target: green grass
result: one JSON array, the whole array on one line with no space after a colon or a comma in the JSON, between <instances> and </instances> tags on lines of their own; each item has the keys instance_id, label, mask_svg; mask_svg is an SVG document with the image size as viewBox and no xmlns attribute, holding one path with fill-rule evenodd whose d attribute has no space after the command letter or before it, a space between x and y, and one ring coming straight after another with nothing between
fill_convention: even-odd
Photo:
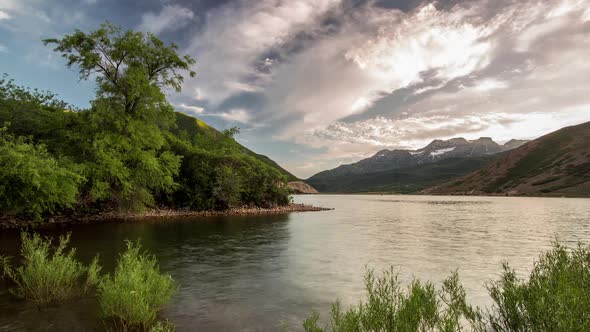
<instances>
[{"instance_id":1,"label":"green grass","mask_svg":"<svg viewBox=\"0 0 590 332\"><path fill-rule=\"evenodd\" d=\"M163 306L169 302L177 287L171 276L160 273L157 258L141 251L139 242L135 243L127 241L127 251L120 255L117 266L113 275L104 276L98 286L98 299L102 312L106 318L112 321L115 329L123 331L133 330L142 331L148 331L152 329L164 331L168 331L172 328L167 324L157 321L157 313Z\"/></svg>"},{"instance_id":2,"label":"green grass","mask_svg":"<svg viewBox=\"0 0 590 332\"><path fill-rule=\"evenodd\" d=\"M58 246L53 247L51 238L43 238L37 234L21 233L22 244L21 252L24 261L20 267L13 269L7 257L0 257L0 263L4 276L8 277L16 286L10 290L15 295L42 304L63 301L83 294L98 283L100 268L97 255L88 268L75 259L75 248L67 250L70 234L60 237Z\"/></svg>"},{"instance_id":3,"label":"green grass","mask_svg":"<svg viewBox=\"0 0 590 332\"><path fill-rule=\"evenodd\" d=\"M319 313L315 312L303 324L304 330L309 332L332 331L336 332L361 331L552 331L590 331L590 246L579 245L572 250L556 243L551 250L545 253L534 263L534 267L528 279L518 279L516 273L505 264L499 280L491 282L487 286L494 303L491 307L486 309L474 308L467 303L465 290L460 283L457 273L453 273L437 291L432 283L415 280L405 289L401 287L396 275L389 270L376 278L373 270L368 271L365 278L367 298L355 306L344 310L338 302L333 303L328 322L322 326Z\"/></svg>"}]
</instances>

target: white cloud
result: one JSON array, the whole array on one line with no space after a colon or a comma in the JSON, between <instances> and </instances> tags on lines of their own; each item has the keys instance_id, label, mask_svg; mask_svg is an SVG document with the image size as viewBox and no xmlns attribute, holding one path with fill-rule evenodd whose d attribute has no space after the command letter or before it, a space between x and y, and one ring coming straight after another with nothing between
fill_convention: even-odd
<instances>
[{"instance_id":1,"label":"white cloud","mask_svg":"<svg viewBox=\"0 0 590 332\"><path fill-rule=\"evenodd\" d=\"M478 82L476 84L473 88L475 90L481 92L487 92L492 90L501 89L508 87L508 83L495 79L491 78L493 79L485 79Z\"/></svg>"},{"instance_id":2,"label":"white cloud","mask_svg":"<svg viewBox=\"0 0 590 332\"><path fill-rule=\"evenodd\" d=\"M268 93L272 108L282 110L288 115L295 113L301 114L300 119L284 130L277 137L287 139L298 136L302 131L313 131L348 116L364 112L385 94L424 81L423 75L429 71L433 73L430 78L443 83L484 68L489 62L493 45L488 39L493 30L486 24L478 24L467 18L473 9L459 7L451 12L438 11L433 5L427 5L409 13L370 6L362 9L346 22L338 34L321 40L277 69L268 88Z\"/></svg>"},{"instance_id":3,"label":"white cloud","mask_svg":"<svg viewBox=\"0 0 590 332\"><path fill-rule=\"evenodd\" d=\"M189 9L178 5L165 5L159 13L148 12L142 15L141 23L137 29L144 31L149 31L155 34L168 31L173 31L181 28L187 25L195 16L193 12Z\"/></svg>"},{"instance_id":4,"label":"white cloud","mask_svg":"<svg viewBox=\"0 0 590 332\"><path fill-rule=\"evenodd\" d=\"M0 45L0 53L7 53L10 51L8 51L7 47L1 44Z\"/></svg>"},{"instance_id":5,"label":"white cloud","mask_svg":"<svg viewBox=\"0 0 590 332\"><path fill-rule=\"evenodd\" d=\"M173 106L181 108L191 113L196 114L201 114L204 112L204 108L197 106L188 105L184 103L179 103L181 104L173 104Z\"/></svg>"},{"instance_id":6,"label":"white cloud","mask_svg":"<svg viewBox=\"0 0 590 332\"><path fill-rule=\"evenodd\" d=\"M12 18L11 17L7 12L0 10L0 20L4 20Z\"/></svg>"},{"instance_id":7,"label":"white cloud","mask_svg":"<svg viewBox=\"0 0 590 332\"><path fill-rule=\"evenodd\" d=\"M217 114L219 116L226 120L230 121L239 122L245 124L249 122L250 121L250 117L249 112L243 109L233 109L229 111Z\"/></svg>"},{"instance_id":8,"label":"white cloud","mask_svg":"<svg viewBox=\"0 0 590 332\"><path fill-rule=\"evenodd\" d=\"M215 105L234 93L259 91L268 78L256 69L254 63L267 51L288 41L296 34L312 26L317 19L340 2L340 0L303 0L299 1L277 0L245 1L241 0L212 10L208 14L204 32L196 36L185 51L194 55L197 60L197 78L186 81L187 92L198 88ZM267 68L272 62L272 58L265 62Z\"/></svg>"}]
</instances>

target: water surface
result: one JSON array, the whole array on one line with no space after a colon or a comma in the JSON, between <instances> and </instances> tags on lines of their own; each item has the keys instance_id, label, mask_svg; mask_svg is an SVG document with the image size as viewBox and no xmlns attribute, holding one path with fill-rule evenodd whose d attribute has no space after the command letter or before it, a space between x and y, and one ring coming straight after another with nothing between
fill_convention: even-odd
<instances>
[{"instance_id":1,"label":"water surface","mask_svg":"<svg viewBox=\"0 0 590 332\"><path fill-rule=\"evenodd\" d=\"M159 258L162 270L173 275L180 285L180 290L162 315L171 320L179 331L273 331L285 324L295 331L312 310L327 311L331 302L338 298L345 304L355 303L363 296L362 277L366 266L378 269L393 265L404 283L415 277L440 282L457 268L471 302L480 305L486 305L490 302L483 284L499 275L502 261L507 261L524 276L530 269L533 259L555 239L571 244L582 241L590 244L590 199L365 195L316 195L295 197L295 201L336 208L332 211L298 213L268 216L211 218L186 218L157 222L96 224L46 230L50 236L72 231L72 244L78 248L78 257L87 262L99 251L106 270L112 270L117 255L124 247L124 239L141 239L144 246ZM39 310L35 305L9 296L5 284L0 284L0 330L104 330L95 300L86 299ZM0 254L18 255L18 234L14 232L0 232Z\"/></svg>"}]
</instances>

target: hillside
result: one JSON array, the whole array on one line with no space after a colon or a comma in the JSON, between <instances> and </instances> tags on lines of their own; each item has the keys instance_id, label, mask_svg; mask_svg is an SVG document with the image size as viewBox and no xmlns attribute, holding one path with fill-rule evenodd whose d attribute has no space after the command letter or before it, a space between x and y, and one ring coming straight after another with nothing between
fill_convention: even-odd
<instances>
[{"instance_id":1,"label":"hillside","mask_svg":"<svg viewBox=\"0 0 590 332\"><path fill-rule=\"evenodd\" d=\"M537 139L509 152L501 158L487 166L460 179L427 189L422 193L431 194L493 194L516 195L553 196L590 196L590 121L576 126L566 127Z\"/></svg>"},{"instance_id":2,"label":"hillside","mask_svg":"<svg viewBox=\"0 0 590 332\"><path fill-rule=\"evenodd\" d=\"M459 176L463 176L493 160L492 156L511 149L522 144L527 141L512 140L504 145L499 145L490 138L483 137L472 141L461 138L455 138L448 140L435 140L422 149L414 150L382 150L371 157L349 165L342 165L334 169L320 172L305 181L321 192L372 192L376 191L408 193L423 189Z\"/></svg>"},{"instance_id":3,"label":"hillside","mask_svg":"<svg viewBox=\"0 0 590 332\"><path fill-rule=\"evenodd\" d=\"M177 127L171 131L178 137L197 143L196 140L206 141L206 146L219 145L217 146L227 145L231 145L243 152L257 159L274 168L287 177L287 181L296 181L298 178L283 168L270 158L264 155L258 154L241 145L234 140L230 139L221 132L210 126L203 121L180 112L176 112L176 123Z\"/></svg>"}]
</instances>

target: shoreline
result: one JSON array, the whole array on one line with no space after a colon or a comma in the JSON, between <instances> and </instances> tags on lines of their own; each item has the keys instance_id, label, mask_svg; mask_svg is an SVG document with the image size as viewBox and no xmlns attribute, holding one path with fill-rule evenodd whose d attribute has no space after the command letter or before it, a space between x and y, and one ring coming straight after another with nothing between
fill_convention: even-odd
<instances>
[{"instance_id":1,"label":"shoreline","mask_svg":"<svg viewBox=\"0 0 590 332\"><path fill-rule=\"evenodd\" d=\"M202 211L163 209L153 209L138 213L107 212L98 214L90 215L58 216L51 217L42 222L36 222L24 219L13 217L0 217L0 230L28 228L41 228L55 226L55 225L66 226L77 224L105 223L110 222L140 222L146 220L163 220L172 218L187 217L205 218L210 217L239 216L255 216L284 214L298 212L313 212L335 210L332 208L328 208L309 205L305 204L292 203L285 206L278 206L270 208L246 207L242 207L219 211L212 210Z\"/></svg>"},{"instance_id":2,"label":"shoreline","mask_svg":"<svg viewBox=\"0 0 590 332\"><path fill-rule=\"evenodd\" d=\"M474 197L497 197L520 198L572 198L577 199L584 198L589 199L590 195L537 195L517 194L495 193L430 193L422 193L418 192L412 193L379 192L378 192L320 192L317 194L296 194L299 195L327 195L341 196L350 195L383 196L387 195L392 196L451 196Z\"/></svg>"}]
</instances>

